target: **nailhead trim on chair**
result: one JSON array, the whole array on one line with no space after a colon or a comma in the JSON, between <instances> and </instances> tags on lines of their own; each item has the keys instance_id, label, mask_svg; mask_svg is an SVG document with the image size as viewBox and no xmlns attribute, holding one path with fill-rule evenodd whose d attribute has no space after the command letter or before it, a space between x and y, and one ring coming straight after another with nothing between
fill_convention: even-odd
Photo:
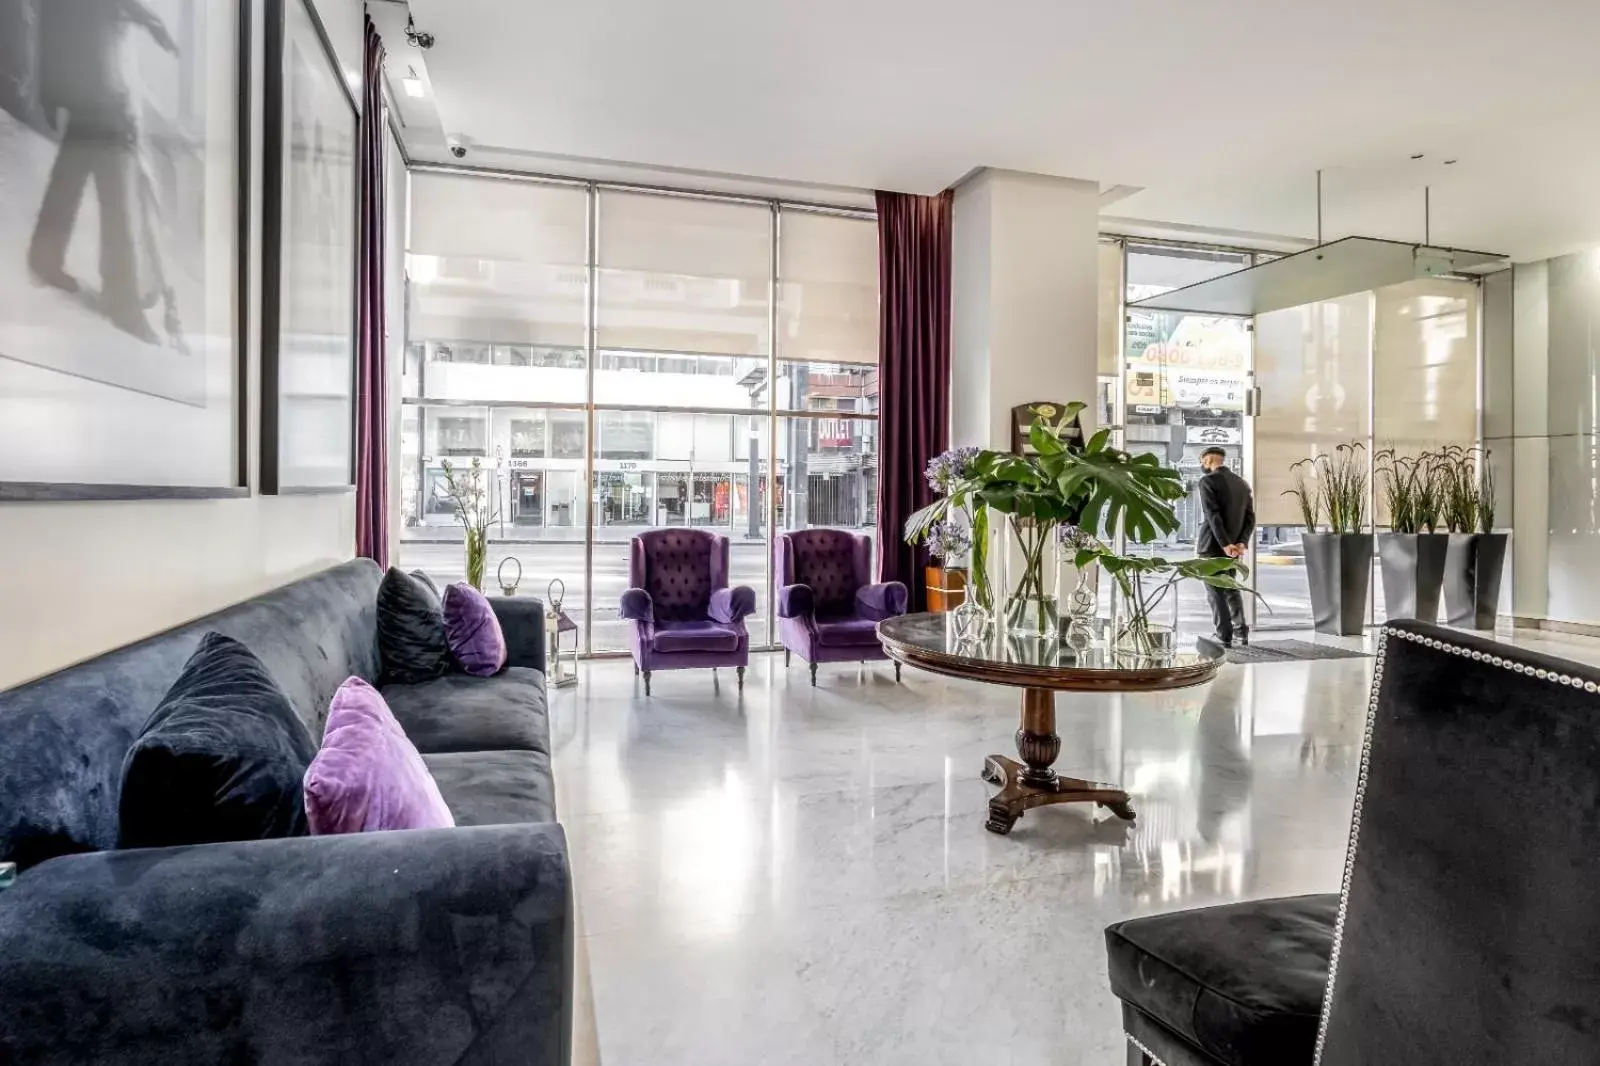
<instances>
[{"instance_id":1,"label":"nailhead trim on chair","mask_svg":"<svg viewBox=\"0 0 1600 1066\"><path fill-rule=\"evenodd\" d=\"M1600 684L1542 668L1537 668L1488 652L1466 648L1410 631L1385 628L1383 642L1378 648L1370 697L1345 866L1329 967L1314 1056L1314 1066L1321 1066L1339 960L1351 881L1358 847L1364 797L1368 782L1372 737L1383 674L1388 638L1397 638L1553 683L1581 689L1589 693L1600 693Z\"/></svg>"},{"instance_id":2,"label":"nailhead trim on chair","mask_svg":"<svg viewBox=\"0 0 1600 1066\"><path fill-rule=\"evenodd\" d=\"M1368 782L1372 735L1384 671L1388 639L1392 635L1409 636L1398 631L1384 629L1383 642L1378 646L1371 688L1350 832L1329 965L1329 974L1325 988L1312 1066L1320 1066L1329 1022L1330 1007L1340 954L1350 886L1358 845L1364 796Z\"/></svg>"},{"instance_id":3,"label":"nailhead trim on chair","mask_svg":"<svg viewBox=\"0 0 1600 1066\"><path fill-rule=\"evenodd\" d=\"M1125 1036L1128 1042L1141 1052L1155 1066L1167 1066L1167 1064L1141 1042L1131 1034L1125 1032Z\"/></svg>"}]
</instances>

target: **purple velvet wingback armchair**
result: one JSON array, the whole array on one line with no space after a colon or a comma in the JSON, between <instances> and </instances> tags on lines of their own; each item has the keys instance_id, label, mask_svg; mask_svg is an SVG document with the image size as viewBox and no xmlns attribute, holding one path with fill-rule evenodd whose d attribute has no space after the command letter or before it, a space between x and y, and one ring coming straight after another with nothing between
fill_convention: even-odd
<instances>
[{"instance_id":1,"label":"purple velvet wingback armchair","mask_svg":"<svg viewBox=\"0 0 1600 1066\"><path fill-rule=\"evenodd\" d=\"M728 588L729 538L695 529L657 529L642 533L631 539L630 586L621 596L620 615L630 622L632 655L648 696L653 671L729 666L736 668L741 690L749 654L749 640L744 619L755 610L755 594L748 586Z\"/></svg>"},{"instance_id":2,"label":"purple velvet wingback armchair","mask_svg":"<svg viewBox=\"0 0 1600 1066\"><path fill-rule=\"evenodd\" d=\"M876 636L877 621L906 613L909 592L901 582L872 583L870 573L872 545L869 537L839 530L813 529L779 534L776 546L779 630L787 666L792 652L810 664L811 684L816 685L817 664L824 662L881 660L887 658ZM900 677L900 664L895 663L896 679Z\"/></svg>"}]
</instances>

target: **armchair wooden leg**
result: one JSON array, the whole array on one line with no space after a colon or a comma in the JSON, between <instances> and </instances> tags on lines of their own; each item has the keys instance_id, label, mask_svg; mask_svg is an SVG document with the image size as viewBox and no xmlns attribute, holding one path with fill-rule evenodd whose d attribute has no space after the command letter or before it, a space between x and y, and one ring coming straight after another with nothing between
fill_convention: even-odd
<instances>
[{"instance_id":1,"label":"armchair wooden leg","mask_svg":"<svg viewBox=\"0 0 1600 1066\"><path fill-rule=\"evenodd\" d=\"M644 690L647 697L651 695L651 671L642 671L642 675L644 686Z\"/></svg>"},{"instance_id":2,"label":"armchair wooden leg","mask_svg":"<svg viewBox=\"0 0 1600 1066\"><path fill-rule=\"evenodd\" d=\"M634 672L636 677L640 675L641 671L639 666L636 661L633 665Z\"/></svg>"},{"instance_id":3,"label":"armchair wooden leg","mask_svg":"<svg viewBox=\"0 0 1600 1066\"><path fill-rule=\"evenodd\" d=\"M738 690L742 692L745 676L746 668L741 666L736 669L737 677L737 684Z\"/></svg>"},{"instance_id":4,"label":"armchair wooden leg","mask_svg":"<svg viewBox=\"0 0 1600 1066\"><path fill-rule=\"evenodd\" d=\"M809 664L810 674L810 682L812 687L815 687L817 683L817 674L818 664L814 662Z\"/></svg>"},{"instance_id":5,"label":"armchair wooden leg","mask_svg":"<svg viewBox=\"0 0 1600 1066\"><path fill-rule=\"evenodd\" d=\"M901 675L902 665L899 661L895 661L894 666L895 679L897 683L901 683Z\"/></svg>"},{"instance_id":6,"label":"armchair wooden leg","mask_svg":"<svg viewBox=\"0 0 1600 1066\"><path fill-rule=\"evenodd\" d=\"M791 650L785 647L785 668L789 667L791 663Z\"/></svg>"}]
</instances>

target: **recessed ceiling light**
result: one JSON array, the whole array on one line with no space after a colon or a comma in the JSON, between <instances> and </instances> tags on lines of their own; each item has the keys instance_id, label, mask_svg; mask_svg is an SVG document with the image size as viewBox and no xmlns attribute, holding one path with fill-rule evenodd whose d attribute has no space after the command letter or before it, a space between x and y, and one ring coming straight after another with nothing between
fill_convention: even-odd
<instances>
[{"instance_id":1,"label":"recessed ceiling light","mask_svg":"<svg viewBox=\"0 0 1600 1066\"><path fill-rule=\"evenodd\" d=\"M1420 160L1424 158L1424 153L1416 153L1409 156L1413 160Z\"/></svg>"},{"instance_id":2,"label":"recessed ceiling light","mask_svg":"<svg viewBox=\"0 0 1600 1066\"><path fill-rule=\"evenodd\" d=\"M407 77L402 80L403 87L408 96L414 98L422 98L425 94L425 89L421 80L415 77Z\"/></svg>"},{"instance_id":3,"label":"recessed ceiling light","mask_svg":"<svg viewBox=\"0 0 1600 1066\"><path fill-rule=\"evenodd\" d=\"M1454 159L1448 159L1443 161L1443 165L1447 166L1455 164L1458 161Z\"/></svg>"}]
</instances>

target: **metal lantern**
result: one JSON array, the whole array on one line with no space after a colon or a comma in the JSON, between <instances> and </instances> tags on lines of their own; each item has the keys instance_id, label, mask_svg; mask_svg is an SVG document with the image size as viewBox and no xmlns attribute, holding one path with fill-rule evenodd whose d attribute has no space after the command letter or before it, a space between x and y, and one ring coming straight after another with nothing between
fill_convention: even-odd
<instances>
[{"instance_id":1,"label":"metal lantern","mask_svg":"<svg viewBox=\"0 0 1600 1066\"><path fill-rule=\"evenodd\" d=\"M553 687L563 687L577 684L578 627L562 608L565 590L563 582L558 578L551 581L548 588L545 618L546 645L549 650L549 669L547 673L547 683ZM567 658L563 658L562 637L564 633L572 633L572 644Z\"/></svg>"},{"instance_id":2,"label":"metal lantern","mask_svg":"<svg viewBox=\"0 0 1600 1066\"><path fill-rule=\"evenodd\" d=\"M516 557L509 555L503 558L497 569L497 580L501 587L503 594L508 597L515 595L523 573L522 565ZM505 574L505 567L508 562L516 564L516 573L508 583Z\"/></svg>"}]
</instances>

